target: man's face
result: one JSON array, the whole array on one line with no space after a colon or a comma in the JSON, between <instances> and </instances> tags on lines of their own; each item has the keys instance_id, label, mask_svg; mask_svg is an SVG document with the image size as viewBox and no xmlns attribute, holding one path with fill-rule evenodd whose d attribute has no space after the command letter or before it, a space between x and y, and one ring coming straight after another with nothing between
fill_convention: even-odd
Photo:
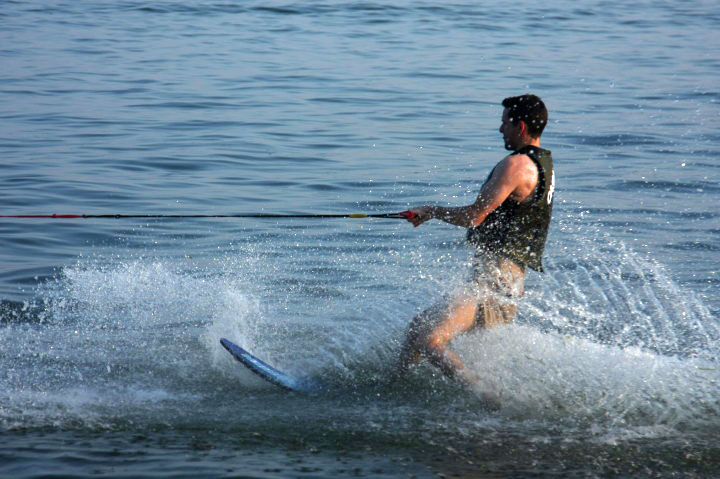
<instances>
[{"instance_id":1,"label":"man's face","mask_svg":"<svg viewBox=\"0 0 720 479\"><path fill-rule=\"evenodd\" d=\"M508 108L505 108L502 117L502 123L499 131L503 134L504 146L508 150L514 151L518 147L521 134L521 130L519 125L514 125L510 120Z\"/></svg>"}]
</instances>

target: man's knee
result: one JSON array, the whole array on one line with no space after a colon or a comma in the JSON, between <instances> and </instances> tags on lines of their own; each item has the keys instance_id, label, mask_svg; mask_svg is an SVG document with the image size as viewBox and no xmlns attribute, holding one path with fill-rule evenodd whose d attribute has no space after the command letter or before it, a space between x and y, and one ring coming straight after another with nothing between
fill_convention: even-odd
<instances>
[{"instance_id":1,"label":"man's knee","mask_svg":"<svg viewBox=\"0 0 720 479\"><path fill-rule=\"evenodd\" d=\"M423 352L428 356L436 356L444 354L445 351L450 339L440 332L436 330L430 332L421 339Z\"/></svg>"}]
</instances>

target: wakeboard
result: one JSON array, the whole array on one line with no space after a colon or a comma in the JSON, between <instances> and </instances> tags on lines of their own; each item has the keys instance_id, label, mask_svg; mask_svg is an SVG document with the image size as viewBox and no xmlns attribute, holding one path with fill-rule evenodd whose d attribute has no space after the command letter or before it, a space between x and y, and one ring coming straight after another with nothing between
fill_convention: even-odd
<instances>
[{"instance_id":1,"label":"wakeboard","mask_svg":"<svg viewBox=\"0 0 720 479\"><path fill-rule=\"evenodd\" d=\"M314 392L324 389L325 385L319 381L311 379L292 376L282 372L274 367L268 364L241 347L227 339L221 338L220 343L234 358L245 366L251 371L267 381L289 391L306 392Z\"/></svg>"}]
</instances>

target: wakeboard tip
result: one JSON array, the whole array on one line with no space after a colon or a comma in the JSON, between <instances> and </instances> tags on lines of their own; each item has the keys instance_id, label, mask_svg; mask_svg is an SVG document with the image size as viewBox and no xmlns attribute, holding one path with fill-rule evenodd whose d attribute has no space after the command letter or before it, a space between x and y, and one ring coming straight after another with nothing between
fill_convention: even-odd
<instances>
[{"instance_id":1,"label":"wakeboard tip","mask_svg":"<svg viewBox=\"0 0 720 479\"><path fill-rule=\"evenodd\" d=\"M312 379L292 376L283 372L267 363L233 342L225 338L221 338L220 343L236 360L242 364L252 372L267 381L286 390L300 392L317 392L326 388L325 384L319 381Z\"/></svg>"}]
</instances>

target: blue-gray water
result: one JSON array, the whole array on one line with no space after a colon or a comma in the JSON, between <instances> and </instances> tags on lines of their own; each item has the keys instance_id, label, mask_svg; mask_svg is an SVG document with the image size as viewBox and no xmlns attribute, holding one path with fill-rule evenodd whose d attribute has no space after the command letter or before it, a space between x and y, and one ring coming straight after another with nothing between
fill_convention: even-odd
<instances>
[{"instance_id":1,"label":"blue-gray water","mask_svg":"<svg viewBox=\"0 0 720 479\"><path fill-rule=\"evenodd\" d=\"M460 229L434 222L415 229L404 221L375 219L1 219L0 229L0 476L18 478L107 476L112 477L516 477L539 476L711 477L720 473L719 268L720 235L719 132L720 13L715 2L520 2L277 2L49 0L0 2L0 197L3 214L178 214L394 212L425 203L456 205L470 203L489 170L504 154L499 131L502 98L530 91L543 96L552 114L542 145L553 150L558 171L555 216L547 249L545 275L531 273L516 325L461 338L455 344L467 363L502 395L502 409L488 412L471 394L421 366L404 382L385 385L408 320L465 279L469 252ZM225 335L291 373L315 375L340 385L340 392L314 396L287 394L245 372L218 344Z\"/></svg>"}]
</instances>

